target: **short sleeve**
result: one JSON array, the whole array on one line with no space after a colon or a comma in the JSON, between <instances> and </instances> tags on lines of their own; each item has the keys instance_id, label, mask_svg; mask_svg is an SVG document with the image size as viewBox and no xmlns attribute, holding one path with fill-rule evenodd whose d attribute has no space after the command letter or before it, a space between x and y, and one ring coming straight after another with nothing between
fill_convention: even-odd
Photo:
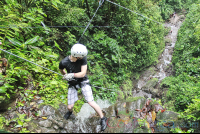
<instances>
[{"instance_id":1,"label":"short sleeve","mask_svg":"<svg viewBox=\"0 0 200 134\"><path fill-rule=\"evenodd\" d=\"M64 69L64 67L62 63L62 60L59 64L59 69Z\"/></svg>"},{"instance_id":2,"label":"short sleeve","mask_svg":"<svg viewBox=\"0 0 200 134\"><path fill-rule=\"evenodd\" d=\"M82 58L84 59L81 60L81 65L87 65L87 57L86 56Z\"/></svg>"}]
</instances>

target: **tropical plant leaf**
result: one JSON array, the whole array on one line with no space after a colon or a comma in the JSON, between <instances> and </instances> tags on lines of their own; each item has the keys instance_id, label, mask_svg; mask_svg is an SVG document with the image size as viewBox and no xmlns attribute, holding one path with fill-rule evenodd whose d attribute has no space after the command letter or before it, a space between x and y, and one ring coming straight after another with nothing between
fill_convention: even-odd
<instances>
[{"instance_id":1,"label":"tropical plant leaf","mask_svg":"<svg viewBox=\"0 0 200 134\"><path fill-rule=\"evenodd\" d=\"M63 51L59 46L56 41L54 41L55 45L59 50Z\"/></svg>"},{"instance_id":2,"label":"tropical plant leaf","mask_svg":"<svg viewBox=\"0 0 200 134\"><path fill-rule=\"evenodd\" d=\"M17 125L14 127L18 127L16 128L21 127L22 127L22 125Z\"/></svg>"},{"instance_id":3,"label":"tropical plant leaf","mask_svg":"<svg viewBox=\"0 0 200 134\"><path fill-rule=\"evenodd\" d=\"M5 87L0 87L0 93L5 93L7 90Z\"/></svg>"},{"instance_id":4,"label":"tropical plant leaf","mask_svg":"<svg viewBox=\"0 0 200 134\"><path fill-rule=\"evenodd\" d=\"M39 36L35 36L35 37L28 40L24 43L25 45L35 43L37 40L38 42Z\"/></svg>"},{"instance_id":5,"label":"tropical plant leaf","mask_svg":"<svg viewBox=\"0 0 200 134\"><path fill-rule=\"evenodd\" d=\"M16 45L22 45L22 43L17 40L13 38L9 38L7 35L8 40L13 44Z\"/></svg>"},{"instance_id":6,"label":"tropical plant leaf","mask_svg":"<svg viewBox=\"0 0 200 134\"><path fill-rule=\"evenodd\" d=\"M58 83L58 81L51 81L51 84L53 84L57 85Z\"/></svg>"},{"instance_id":7,"label":"tropical plant leaf","mask_svg":"<svg viewBox=\"0 0 200 134\"><path fill-rule=\"evenodd\" d=\"M16 121L18 122L18 125L23 126L23 122L20 120Z\"/></svg>"}]
</instances>

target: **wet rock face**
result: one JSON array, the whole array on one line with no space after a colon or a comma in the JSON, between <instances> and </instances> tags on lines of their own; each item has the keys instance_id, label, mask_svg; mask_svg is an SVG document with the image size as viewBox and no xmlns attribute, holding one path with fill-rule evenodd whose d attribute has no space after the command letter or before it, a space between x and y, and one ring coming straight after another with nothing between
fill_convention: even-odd
<instances>
[{"instance_id":1,"label":"wet rock face","mask_svg":"<svg viewBox=\"0 0 200 134\"><path fill-rule=\"evenodd\" d=\"M178 31L181 25L183 20L184 20L184 16L178 16L178 15L174 18L173 16L170 20L170 22L167 22L163 25L167 28L171 28L170 32L165 37L165 47L163 51L158 58L157 64L151 66L139 73L141 74L140 76L136 75L139 77L133 76L133 79L134 77L132 84L133 82L134 87L132 90L132 96L135 97L142 96L140 97L151 98L161 98L165 93L163 95L162 89L163 88L159 86L164 78L174 74L174 71L172 71L173 66L171 63L173 53L175 45L175 44L177 40Z\"/></svg>"},{"instance_id":2,"label":"wet rock face","mask_svg":"<svg viewBox=\"0 0 200 134\"><path fill-rule=\"evenodd\" d=\"M143 97L136 97L131 100L122 102L117 102L114 104L102 109L107 117L107 127L104 133L136 133L163 132L170 132L170 129L168 127L173 120L178 125L178 114L170 111L165 111L165 109L158 103L150 99L147 99ZM81 118L72 114L68 120L62 118L67 111L67 105L60 104L58 109L56 109L51 106L47 105L43 105L39 107L39 112L38 118L35 118L28 122L27 128L30 132L39 133L102 133L101 131L100 118L95 113L86 118ZM5 115L11 119L18 118L17 111L13 111ZM19 132L19 129L12 129L13 132ZM17 126L17 122L10 123L10 125L14 125L13 123ZM163 120L168 125L163 126ZM85 116L82 113L81 115Z\"/></svg>"}]
</instances>

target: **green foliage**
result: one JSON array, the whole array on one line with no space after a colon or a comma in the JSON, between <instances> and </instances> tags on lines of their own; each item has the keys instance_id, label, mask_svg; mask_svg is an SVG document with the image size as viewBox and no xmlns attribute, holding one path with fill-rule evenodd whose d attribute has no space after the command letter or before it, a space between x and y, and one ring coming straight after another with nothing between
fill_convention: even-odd
<instances>
[{"instance_id":1,"label":"green foliage","mask_svg":"<svg viewBox=\"0 0 200 134\"><path fill-rule=\"evenodd\" d=\"M25 118L26 114L18 114L18 117L12 119L8 121L6 121L6 125L10 125L8 124L13 121L18 123L15 124L16 129L17 128L21 128L20 133L26 133L31 132L26 129L27 125L28 126L27 122L31 121L31 118L26 118L28 119Z\"/></svg>"},{"instance_id":2,"label":"green foliage","mask_svg":"<svg viewBox=\"0 0 200 134\"><path fill-rule=\"evenodd\" d=\"M116 99L117 92L119 88L117 84L114 84L111 80L107 79L109 78L108 74L108 70L106 69L101 68L101 67L98 62L96 62L94 67L90 69L91 75L88 77L90 78L90 82L93 84L92 87L95 99L99 98L100 97L104 98L102 99L107 99L111 101L112 102L114 102ZM99 74L97 75L92 75L93 74ZM106 87L111 87L107 89Z\"/></svg>"},{"instance_id":3,"label":"green foliage","mask_svg":"<svg viewBox=\"0 0 200 134\"><path fill-rule=\"evenodd\" d=\"M188 130L187 132L183 130L180 129L182 128L177 127L179 128L172 128L170 131L173 133L192 133L193 131L192 130Z\"/></svg>"},{"instance_id":4,"label":"green foliage","mask_svg":"<svg viewBox=\"0 0 200 134\"><path fill-rule=\"evenodd\" d=\"M14 78L12 78L8 76L4 77L1 73L0 75L0 79L3 84L4 82L4 86L1 86L0 89L0 96L3 96L3 100L9 99L8 100L12 97L10 96L16 93L16 88L15 90L16 86L14 85L17 80Z\"/></svg>"},{"instance_id":5,"label":"green foliage","mask_svg":"<svg viewBox=\"0 0 200 134\"><path fill-rule=\"evenodd\" d=\"M97 1L91 0L84 1L76 0L52 0L36 1L28 0L24 1L14 0L2 0L0 6L0 40L2 44L0 48L8 51L26 60L21 59L7 53L1 52L1 57L7 58L10 64L8 68L6 77L0 76L1 81L4 81L4 86L0 86L0 96L6 96L6 100L17 93L23 97L23 101L31 101L34 95L40 95L45 104L49 104L57 108L60 102L67 104L67 82L62 80L60 76L40 67L30 63L31 62L59 73L58 65L61 58L70 54L71 47L81 36L86 26L99 6ZM99 98L111 100L109 102L115 102L121 86L127 91L130 91L132 86L131 79L134 71L135 79L139 78L139 71L155 63L162 52L165 45L164 37L168 32L163 26L141 16L105 1L89 26L116 26L114 27L88 27L80 42L87 46L88 50L88 74L95 99ZM188 103L192 104L192 89L195 93L199 93L197 89L199 83L197 78L199 75L199 48L198 44L199 40L199 21L196 13L194 19L190 13L189 17L191 21L196 22L190 27L196 30L191 30L181 31L185 35L189 35L188 40L184 37L186 43L180 43L176 49L175 55L179 56L181 53L185 56L179 59L186 59L186 52L182 48L190 48L190 52L187 61L188 65L181 61L177 61L179 58L174 57L174 63L177 62L175 70L179 73L184 72L186 73L178 77L178 79L166 80L166 82L170 86L175 83L178 85L172 86L169 94L179 95L178 91L182 92L186 90L189 98L184 100L183 94L176 99L175 104L183 109ZM134 0L126 1L120 0L116 2L127 8L159 22L163 22L162 18L167 19L170 14L177 10L181 9L184 3L192 3L179 0L164 0L160 1L156 0L148 0L140 1ZM74 107L75 112L78 112L85 101L82 99L77 101ZM26 90L30 79L33 81L33 90ZM84 26L82 27L55 27L51 28L47 26ZM190 79L191 84L184 83L185 78ZM197 7L193 6L193 10L198 13ZM23 103L18 102L16 106L23 106ZM27 132L24 127L20 132ZM120 25L130 25L128 26L116 27ZM25 121L19 118L19 121L23 122ZM182 64L188 68L181 67ZM22 127L25 124L19 123ZM195 45L191 43L195 40Z\"/></svg>"},{"instance_id":6,"label":"green foliage","mask_svg":"<svg viewBox=\"0 0 200 134\"><path fill-rule=\"evenodd\" d=\"M199 43L199 39L200 33L198 32L199 24L199 16L198 12L200 11L200 5L198 4L192 3L194 4L190 5L189 12L179 31L177 40L174 51L173 56L172 62L174 65L175 76L168 77L163 80L161 85L168 89L166 96L161 100L167 102L166 105L170 107L172 109L179 112L181 116L180 117L188 121L196 121L200 120L200 108L199 101L200 95L200 88L199 90L200 84L200 70ZM178 128L175 129L171 131L173 132L183 132ZM195 130L191 129L187 132L192 132Z\"/></svg>"},{"instance_id":7,"label":"green foliage","mask_svg":"<svg viewBox=\"0 0 200 134\"><path fill-rule=\"evenodd\" d=\"M169 86L169 88L167 92L167 95L162 99L168 103L165 103L169 106L171 103L172 101L174 106L177 111L185 111L183 110L187 108L187 105L190 105L192 103L192 99L193 99L195 95L200 93L199 87L199 83L196 83L191 80L190 81L191 77L186 74L183 74L176 77L168 77L166 78L162 81L162 85Z\"/></svg>"},{"instance_id":8,"label":"green foliage","mask_svg":"<svg viewBox=\"0 0 200 134\"><path fill-rule=\"evenodd\" d=\"M126 82L122 84L123 91L125 95L125 96L127 99L132 97L132 93L133 85L132 81L129 79L125 81Z\"/></svg>"},{"instance_id":9,"label":"green foliage","mask_svg":"<svg viewBox=\"0 0 200 134\"><path fill-rule=\"evenodd\" d=\"M4 124L6 121L5 117L2 117L0 114L0 130L4 128Z\"/></svg>"},{"instance_id":10,"label":"green foliage","mask_svg":"<svg viewBox=\"0 0 200 134\"><path fill-rule=\"evenodd\" d=\"M83 99L79 100L75 103L75 104L73 108L73 111L76 113L78 113L80 110L83 104L85 103Z\"/></svg>"},{"instance_id":11,"label":"green foliage","mask_svg":"<svg viewBox=\"0 0 200 134\"><path fill-rule=\"evenodd\" d=\"M180 118L187 119L187 120L196 121L200 120L200 112L199 114L200 110L200 100L196 95L195 99L192 99L193 104L192 102L192 104L187 106L187 108L184 112L180 113Z\"/></svg>"},{"instance_id":12,"label":"green foliage","mask_svg":"<svg viewBox=\"0 0 200 134\"><path fill-rule=\"evenodd\" d=\"M67 93L67 85L65 81L61 81L57 74L56 74L52 76L51 81L49 81L49 78L41 77L39 77L38 81L40 81L38 85L39 90L40 89L38 93L41 97L42 95L42 101L43 99L45 104L49 104L57 108L58 108L58 102L63 102L61 103L67 104L67 99L66 101Z\"/></svg>"},{"instance_id":13,"label":"green foliage","mask_svg":"<svg viewBox=\"0 0 200 134\"><path fill-rule=\"evenodd\" d=\"M172 13L176 11L181 11L179 10L183 9L183 7L186 2L183 0L159 0L158 3L161 8L161 14L163 19L166 20L170 18L170 15L174 14Z\"/></svg>"}]
</instances>

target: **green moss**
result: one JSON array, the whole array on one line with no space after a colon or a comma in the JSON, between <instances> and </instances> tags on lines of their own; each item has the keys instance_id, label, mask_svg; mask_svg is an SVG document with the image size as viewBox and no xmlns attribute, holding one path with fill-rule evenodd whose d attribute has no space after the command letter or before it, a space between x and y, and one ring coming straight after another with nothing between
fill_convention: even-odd
<instances>
[{"instance_id":1,"label":"green moss","mask_svg":"<svg viewBox=\"0 0 200 134\"><path fill-rule=\"evenodd\" d=\"M129 97L125 100L128 102L132 102L142 98L145 98L140 96L138 97Z\"/></svg>"},{"instance_id":2,"label":"green moss","mask_svg":"<svg viewBox=\"0 0 200 134\"><path fill-rule=\"evenodd\" d=\"M128 95L133 93L131 92L133 88L133 84L131 80L129 79L125 81L123 85L122 83L123 93L124 93L126 98L127 98L130 96Z\"/></svg>"},{"instance_id":3,"label":"green moss","mask_svg":"<svg viewBox=\"0 0 200 134\"><path fill-rule=\"evenodd\" d=\"M141 74L139 72L135 72L134 74L133 72L133 76L134 76L136 80L138 80Z\"/></svg>"},{"instance_id":4,"label":"green moss","mask_svg":"<svg viewBox=\"0 0 200 134\"><path fill-rule=\"evenodd\" d=\"M123 100L125 97L123 92L121 91L119 91L118 94L118 98L119 100Z\"/></svg>"},{"instance_id":5,"label":"green moss","mask_svg":"<svg viewBox=\"0 0 200 134\"><path fill-rule=\"evenodd\" d=\"M153 68L154 67L151 67L147 70L154 72L155 72Z\"/></svg>"},{"instance_id":6,"label":"green moss","mask_svg":"<svg viewBox=\"0 0 200 134\"><path fill-rule=\"evenodd\" d=\"M171 43L173 41L171 39L167 38L165 39L165 43Z\"/></svg>"},{"instance_id":7,"label":"green moss","mask_svg":"<svg viewBox=\"0 0 200 134\"><path fill-rule=\"evenodd\" d=\"M144 87L149 87L147 88L153 87L157 84L158 80L158 78L153 78L149 80Z\"/></svg>"},{"instance_id":8,"label":"green moss","mask_svg":"<svg viewBox=\"0 0 200 134\"><path fill-rule=\"evenodd\" d=\"M5 117L2 117L0 114L0 129L3 129L5 120Z\"/></svg>"}]
</instances>

